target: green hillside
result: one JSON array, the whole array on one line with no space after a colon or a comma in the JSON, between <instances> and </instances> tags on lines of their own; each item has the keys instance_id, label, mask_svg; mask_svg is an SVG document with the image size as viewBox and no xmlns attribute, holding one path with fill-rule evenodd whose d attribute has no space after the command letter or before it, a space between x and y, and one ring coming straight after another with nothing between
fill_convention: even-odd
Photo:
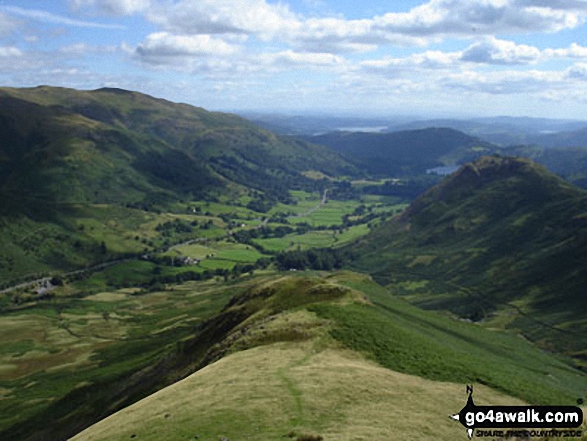
<instances>
[{"instance_id":1,"label":"green hillside","mask_svg":"<svg viewBox=\"0 0 587 441\"><path fill-rule=\"evenodd\" d=\"M585 340L587 304L585 298L587 255L587 193L566 183L540 166L528 160L516 158L485 157L463 167L456 173L414 201L402 216L385 224L360 241L354 250L358 257L352 266L369 272L379 281L416 304L426 308L445 309L476 321L483 320L486 326L521 330L527 337L548 349L566 352L585 361Z\"/></svg>"},{"instance_id":2,"label":"green hillside","mask_svg":"<svg viewBox=\"0 0 587 441\"><path fill-rule=\"evenodd\" d=\"M464 435L462 427L446 418L454 406L458 411L464 402L463 383L476 383L477 399L486 403L503 404L524 402L539 403L575 403L577 391L587 387L587 377L551 355L541 352L517 336L493 332L416 308L391 295L367 277L351 273L339 273L321 278L306 274L262 281L232 299L218 317L211 320L218 332L204 358L210 364L195 373L100 422L72 439L78 440L183 439L317 440L386 439L451 440ZM194 345L194 352L202 352Z\"/></svg>"},{"instance_id":3,"label":"green hillside","mask_svg":"<svg viewBox=\"0 0 587 441\"><path fill-rule=\"evenodd\" d=\"M225 188L228 181L267 192L282 194L286 188L310 182L300 172L316 169L328 175L352 173L354 168L328 149L278 137L237 116L212 112L183 104L178 104L119 89L104 89L85 91L48 87L38 87L31 89L0 89L0 162L1 170L0 193L9 199L23 198L52 203L67 202L121 203L149 201L149 197L187 195L204 196L218 188Z\"/></svg>"},{"instance_id":4,"label":"green hillside","mask_svg":"<svg viewBox=\"0 0 587 441\"><path fill-rule=\"evenodd\" d=\"M276 136L235 115L213 112L187 105L173 103L138 93L116 89L86 91L43 86L29 89L0 88L0 245L3 251L0 261L0 284L14 279L87 266L126 253L139 253L151 248L138 241L150 241L151 237L135 234L141 225L154 218L151 213L178 211L178 204L189 201L228 202L244 205L252 201L254 209L266 211L278 202L290 203L295 202L288 191L296 189L322 191L323 182L305 177L311 171L327 176L354 175L356 168L327 148ZM110 218L122 225L115 237L108 231ZM180 211L184 213L189 209L185 204ZM100 222L89 225L90 218Z\"/></svg>"}]
</instances>

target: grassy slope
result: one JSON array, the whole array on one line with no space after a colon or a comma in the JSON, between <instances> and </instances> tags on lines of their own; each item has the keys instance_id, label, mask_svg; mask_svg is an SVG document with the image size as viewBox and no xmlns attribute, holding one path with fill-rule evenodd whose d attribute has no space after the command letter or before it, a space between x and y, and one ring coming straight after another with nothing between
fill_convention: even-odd
<instances>
[{"instance_id":1,"label":"grassy slope","mask_svg":"<svg viewBox=\"0 0 587 441\"><path fill-rule=\"evenodd\" d=\"M303 434L321 435L327 439L453 439L463 435L462 428L447 418L449 412L460 410L464 402L463 383L475 382L477 401L485 403L510 404L518 401L495 391L500 390L534 403L575 403L577 391L587 388L587 377L551 355L543 353L516 336L487 331L477 326L442 317L435 313L422 311L390 296L385 290L364 276L350 273L341 273L322 279L300 275L264 282L232 300L222 314L246 311L245 318L226 334L226 338L211 348L208 358L213 363L185 379L98 423L73 439L82 440L152 439L220 439L278 440L291 433L293 439Z\"/></svg>"},{"instance_id":2,"label":"grassy slope","mask_svg":"<svg viewBox=\"0 0 587 441\"><path fill-rule=\"evenodd\" d=\"M193 440L197 434L199 440L217 440L224 437L230 440L281 440L305 434L322 436L327 440L430 440L453 440L465 436L463 427L447 419L449 412L461 410L464 400L463 385L435 382L387 370L350 352L330 349L316 351L308 344L277 344L234 354L110 417L73 438L77 441L128 440L134 435L139 440ZM514 404L520 402L479 386L476 391L479 401L488 404Z\"/></svg>"},{"instance_id":3,"label":"grassy slope","mask_svg":"<svg viewBox=\"0 0 587 441\"><path fill-rule=\"evenodd\" d=\"M570 186L529 160L485 158L468 165L414 202L401 219L387 223L363 239L355 249L359 257L353 266L368 271L384 284L390 284L397 293L405 295L412 301L427 308L449 309L462 315L478 319L497 313L502 317L507 313L509 318L501 321L501 325L523 330L525 335L551 349L564 351L583 358L585 347L585 310L584 294L587 238L587 193Z\"/></svg>"},{"instance_id":4,"label":"grassy slope","mask_svg":"<svg viewBox=\"0 0 587 441\"><path fill-rule=\"evenodd\" d=\"M95 201L114 202L142 201L148 192L162 192L202 194L222 186L223 180L219 176L259 190L277 189L293 179L306 180L300 172L317 168L330 175L351 172L354 168L326 148L278 137L235 115L210 112L183 104L176 104L137 93L115 89L88 91L46 87L28 89L0 89L2 140L0 154L0 165L11 171L2 186L5 191L17 189L35 198L49 196L57 201L78 202ZM26 168L19 167L26 156ZM43 187L48 191L47 195L42 193Z\"/></svg>"}]
</instances>

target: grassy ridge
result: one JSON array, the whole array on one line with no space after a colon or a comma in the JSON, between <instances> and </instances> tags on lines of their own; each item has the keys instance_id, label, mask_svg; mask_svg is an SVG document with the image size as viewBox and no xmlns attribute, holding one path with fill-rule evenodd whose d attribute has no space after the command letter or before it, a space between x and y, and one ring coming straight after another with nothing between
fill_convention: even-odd
<instances>
[{"instance_id":1,"label":"grassy ridge","mask_svg":"<svg viewBox=\"0 0 587 441\"><path fill-rule=\"evenodd\" d=\"M485 403L504 404L521 402L494 391L498 390L532 403L575 404L577 392L587 388L587 377L550 354L543 353L518 337L489 331L469 323L460 322L410 306L364 276L351 273L340 273L320 279L308 273L262 282L232 299L221 314L239 314L242 318L209 353L210 364L200 371L97 424L73 439L83 440L127 439L133 435L139 439L159 439L165 434L172 439L216 439L222 437L231 439L275 440L290 436L294 439L309 434L330 439L407 439L408 426L420 420L419 430L410 432L409 439L454 439L462 435L462 428L445 417L453 409L459 410L464 403L463 383L476 383L476 399ZM343 350L341 345L358 352Z\"/></svg>"},{"instance_id":2,"label":"grassy ridge","mask_svg":"<svg viewBox=\"0 0 587 441\"><path fill-rule=\"evenodd\" d=\"M233 354L166 389L104 420L75 437L74 441L127 440L134 436L141 440L184 439L216 440L221 439L272 441L294 439L312 435L327 440L367 440L371 439L416 440L454 440L466 436L462 427L447 418L447 412L461 409L464 401L463 386L455 384L434 382L384 369L350 352L320 348L298 343L280 343ZM478 385L476 392L483 403L516 404L520 402Z\"/></svg>"}]
</instances>

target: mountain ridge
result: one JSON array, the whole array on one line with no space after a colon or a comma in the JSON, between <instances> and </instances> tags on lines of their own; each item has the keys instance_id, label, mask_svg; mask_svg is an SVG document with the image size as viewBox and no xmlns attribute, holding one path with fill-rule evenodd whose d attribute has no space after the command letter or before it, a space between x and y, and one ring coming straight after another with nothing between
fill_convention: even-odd
<instances>
[{"instance_id":1,"label":"mountain ridge","mask_svg":"<svg viewBox=\"0 0 587 441\"><path fill-rule=\"evenodd\" d=\"M587 280L578 269L587 264L584 251L587 247L587 192L568 184L539 165L527 159L495 157L484 157L464 167L416 199L400 217L383 225L360 240L353 250L359 258L350 266L370 273L380 282L424 308L449 310L461 316L478 321L499 322L507 328L517 329L546 348L557 348L584 361L584 340L564 338L567 330L578 336L584 326L582 318L586 313L583 300L583 289Z\"/></svg>"},{"instance_id":2,"label":"mountain ridge","mask_svg":"<svg viewBox=\"0 0 587 441\"><path fill-rule=\"evenodd\" d=\"M0 125L4 134L0 144L0 156L5 177L2 188L5 192L34 192L61 185L58 174L78 182L77 202L101 202L112 193L123 202L137 202L152 192L170 196L174 193L194 192L200 196L217 188L225 187L227 182L279 194L285 182L310 182L300 173L314 167L326 174L355 171L354 167L323 147L278 137L235 115L207 111L185 104L177 104L134 92L108 88L91 91L81 91L43 86L29 89L0 89ZM6 177L22 160L24 154L27 158L27 170L11 174L19 179L19 184L4 188L11 177ZM70 200L75 196L61 188L55 188L53 197ZM43 174L46 181L44 186L35 181L35 174ZM123 187L135 188L135 194L124 195ZM97 186L112 185L111 190L100 192ZM85 164L93 162L91 171Z\"/></svg>"}]
</instances>

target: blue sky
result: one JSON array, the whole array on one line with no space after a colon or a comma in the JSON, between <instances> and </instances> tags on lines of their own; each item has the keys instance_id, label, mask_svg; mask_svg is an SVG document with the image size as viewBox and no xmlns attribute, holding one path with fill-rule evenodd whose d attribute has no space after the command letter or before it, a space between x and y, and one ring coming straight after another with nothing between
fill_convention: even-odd
<instances>
[{"instance_id":1,"label":"blue sky","mask_svg":"<svg viewBox=\"0 0 587 441\"><path fill-rule=\"evenodd\" d=\"M587 0L411 0L389 1L365 0L302 0L277 2L270 0L111 0L13 1L0 1L0 85L26 88L42 84L85 89L120 87L216 110L281 112L295 114L325 113L364 116L422 115L467 117L501 115L587 119Z\"/></svg>"}]
</instances>

